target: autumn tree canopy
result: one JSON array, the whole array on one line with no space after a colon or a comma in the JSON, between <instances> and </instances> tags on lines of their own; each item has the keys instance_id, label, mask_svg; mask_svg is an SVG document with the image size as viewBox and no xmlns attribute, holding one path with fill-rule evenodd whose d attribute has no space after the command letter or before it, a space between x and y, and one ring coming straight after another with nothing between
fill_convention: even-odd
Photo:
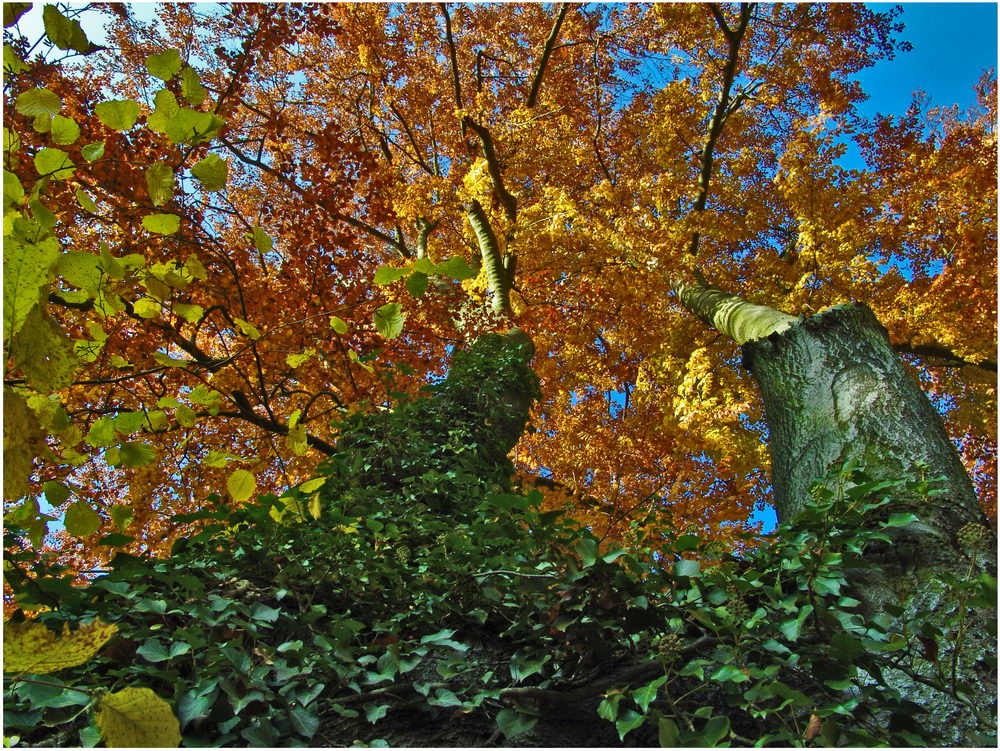
<instances>
[{"instance_id":1,"label":"autumn tree canopy","mask_svg":"<svg viewBox=\"0 0 1000 751\"><path fill-rule=\"evenodd\" d=\"M679 304L679 291L707 283L799 318L852 299L867 303L941 413L986 511L995 509L996 98L993 74L984 74L973 110L929 109L918 96L904 117L861 118L855 106L866 97L853 75L898 50L896 11L879 13L857 4L411 5L317 4L162 5L155 24L135 18L128 5L96 4L107 27L106 49L88 43L72 11L45 6L46 42L19 33L19 4L5 4L4 234L5 500L43 546L47 520L63 521L56 545L89 566L107 554L99 538L132 551L163 551L182 529L171 516L207 507L213 494L239 500L300 484L335 446L343 418L381 411L442 377L449 353L481 333L518 327L533 340L542 399L511 458L527 476L545 471L553 508L572 498L576 515L602 537L626 539L629 519L652 510L668 525L725 540L771 492L762 402L732 343ZM838 161L853 140L867 168L846 170Z\"/></svg>"}]
</instances>

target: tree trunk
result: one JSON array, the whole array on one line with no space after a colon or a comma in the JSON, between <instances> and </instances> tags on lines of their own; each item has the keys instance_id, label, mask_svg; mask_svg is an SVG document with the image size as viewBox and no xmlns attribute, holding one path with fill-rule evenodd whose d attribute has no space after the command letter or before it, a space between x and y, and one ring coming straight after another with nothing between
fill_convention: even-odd
<instances>
[{"instance_id":1,"label":"tree trunk","mask_svg":"<svg viewBox=\"0 0 1000 751\"><path fill-rule=\"evenodd\" d=\"M982 553L964 543L959 530L977 528L984 519L968 476L936 410L890 347L886 331L865 304L842 304L803 321L704 285L673 285L680 300L689 310L742 344L744 363L761 387L769 433L774 500L779 521L788 523L808 504L811 485L837 467L852 462L875 482L911 475L939 478L940 495L895 498L889 512L915 514L916 520L902 526L886 528L893 541L868 548L865 554L866 570L851 578L869 615L892 614L895 628L905 633L908 619L923 611L962 611L967 603L941 580L964 581L981 570L996 574L995 540ZM954 659L952 686L996 686L996 668L988 664L995 635L995 608L964 612L947 648L934 660L921 660L889 679L904 697L929 711L922 723L959 745L968 745L976 726L976 715L989 717L994 711L995 693L980 690L958 697L928 689L921 679L931 677L941 661Z\"/></svg>"}]
</instances>

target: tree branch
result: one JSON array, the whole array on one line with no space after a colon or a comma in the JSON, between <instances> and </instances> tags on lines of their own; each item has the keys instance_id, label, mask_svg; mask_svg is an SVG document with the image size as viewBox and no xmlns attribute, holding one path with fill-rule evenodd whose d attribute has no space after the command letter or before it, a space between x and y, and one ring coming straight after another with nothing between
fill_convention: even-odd
<instances>
[{"instance_id":1,"label":"tree branch","mask_svg":"<svg viewBox=\"0 0 1000 751\"><path fill-rule=\"evenodd\" d=\"M496 195L504 209L508 221L512 223L516 221L517 211L517 200L506 188L503 181L500 164L497 157L492 137L489 130L475 122L471 117L466 116L463 121L474 130L480 140L483 155L486 160L488 172Z\"/></svg>"},{"instance_id":2,"label":"tree branch","mask_svg":"<svg viewBox=\"0 0 1000 751\"><path fill-rule=\"evenodd\" d=\"M535 105L547 64L555 46L557 40L561 25L569 9L569 3L563 3L549 35L545 43L538 67L531 86L527 101L527 107L531 108Z\"/></svg>"},{"instance_id":3,"label":"tree branch","mask_svg":"<svg viewBox=\"0 0 1000 751\"><path fill-rule=\"evenodd\" d=\"M704 211L707 203L714 162L714 151L727 117L730 113L731 91L737 70L740 47L749 22L753 4L741 3L739 26L734 30L730 28L718 7L714 4L709 6L711 11L728 42L729 50L723 74L722 88L710 122L709 132L701 154L701 167L698 183L698 190L691 214ZM688 249L689 255L697 255L700 241L700 232L694 231Z\"/></svg>"},{"instance_id":4,"label":"tree branch","mask_svg":"<svg viewBox=\"0 0 1000 751\"><path fill-rule=\"evenodd\" d=\"M947 361L942 364L948 367L960 367L971 366L980 368L997 374L997 362L993 360L984 360L977 362L971 361L960 357L946 347L936 344L913 345L909 343L890 344L893 350L901 354L910 354L922 357L938 358Z\"/></svg>"},{"instance_id":5,"label":"tree branch","mask_svg":"<svg viewBox=\"0 0 1000 751\"><path fill-rule=\"evenodd\" d=\"M496 237L481 204L474 199L462 205L476 235L481 255L492 294L492 307L497 314L506 315L510 313L510 276L502 261Z\"/></svg>"}]
</instances>

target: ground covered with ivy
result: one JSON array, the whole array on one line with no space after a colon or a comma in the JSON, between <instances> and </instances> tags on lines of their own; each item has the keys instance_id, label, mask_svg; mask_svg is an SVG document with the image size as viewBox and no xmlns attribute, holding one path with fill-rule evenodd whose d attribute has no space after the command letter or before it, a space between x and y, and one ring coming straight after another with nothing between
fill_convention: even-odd
<instances>
[{"instance_id":1,"label":"ground covered with ivy","mask_svg":"<svg viewBox=\"0 0 1000 751\"><path fill-rule=\"evenodd\" d=\"M865 569L865 547L889 540L890 527L911 523L913 515L888 512L894 492L933 497L934 480L918 477L875 483L858 467L840 468L835 481L817 487L808 513L738 557L708 547L697 535L633 521L636 546L628 551L610 549L558 511L539 511L540 495L511 493L507 453L524 430L538 385L528 365L530 347L522 338L492 336L457 354L449 378L388 414L353 416L343 424L337 453L319 467L317 477L279 498L269 495L237 510L221 506L176 521L202 525L164 560L117 554L106 573L79 588L47 556L38 557L14 522L6 529L7 579L25 611L47 607L37 618L54 629L99 618L118 625L118 635L98 657L57 674L5 680L4 730L12 745L94 746L100 739L89 710L97 691L146 686L172 704L187 746L512 746L939 745L922 720L934 708L902 700L891 677L922 662L941 662L933 689L961 699L981 690L938 653L975 661L990 658L960 643L969 612L995 605L995 580L974 563L982 533L968 528L963 542L971 552L968 577L946 581L955 605L927 613L868 612L852 590L848 573ZM994 718L980 717L983 744L993 744Z\"/></svg>"}]
</instances>

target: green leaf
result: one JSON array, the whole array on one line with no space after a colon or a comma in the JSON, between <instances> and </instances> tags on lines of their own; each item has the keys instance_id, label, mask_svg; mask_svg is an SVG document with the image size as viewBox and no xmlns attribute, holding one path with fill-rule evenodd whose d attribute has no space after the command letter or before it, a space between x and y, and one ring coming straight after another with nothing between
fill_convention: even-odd
<instances>
[{"instance_id":1,"label":"green leaf","mask_svg":"<svg viewBox=\"0 0 1000 751\"><path fill-rule=\"evenodd\" d=\"M182 95L187 102L195 107L199 106L207 96L207 91L201 83L197 74L192 68L188 67L181 72L181 91Z\"/></svg>"},{"instance_id":2,"label":"green leaf","mask_svg":"<svg viewBox=\"0 0 1000 751\"><path fill-rule=\"evenodd\" d=\"M110 507L110 513L112 521L117 528L124 532L131 522L134 517L134 512L129 506L123 506L118 505Z\"/></svg>"},{"instance_id":3,"label":"green leaf","mask_svg":"<svg viewBox=\"0 0 1000 751\"><path fill-rule=\"evenodd\" d=\"M136 649L136 654L151 662L162 662L170 659L170 653L164 644L159 639L147 639L143 644Z\"/></svg>"},{"instance_id":4,"label":"green leaf","mask_svg":"<svg viewBox=\"0 0 1000 751\"><path fill-rule=\"evenodd\" d=\"M227 488L234 501L240 503L248 500L256 489L256 481L254 475L246 470L240 469L234 471L227 481Z\"/></svg>"},{"instance_id":5,"label":"green leaf","mask_svg":"<svg viewBox=\"0 0 1000 751\"><path fill-rule=\"evenodd\" d=\"M152 463L155 459L155 452L152 446L144 443L136 442L127 442L119 445L120 455L120 464L129 467L134 467L145 466Z\"/></svg>"},{"instance_id":6,"label":"green leaf","mask_svg":"<svg viewBox=\"0 0 1000 751\"><path fill-rule=\"evenodd\" d=\"M161 206L166 203L172 198L174 190L174 172L170 166L162 162L157 162L148 167L145 174L148 194L154 206Z\"/></svg>"},{"instance_id":7,"label":"green leaf","mask_svg":"<svg viewBox=\"0 0 1000 751\"><path fill-rule=\"evenodd\" d=\"M394 338L402 332L404 320L402 312L402 306L398 303L390 303L379 308L374 315L374 323L376 328L381 335L388 339Z\"/></svg>"},{"instance_id":8,"label":"green leaf","mask_svg":"<svg viewBox=\"0 0 1000 751\"><path fill-rule=\"evenodd\" d=\"M71 489L61 482L55 481L47 481L43 487L46 498L52 506L60 506L67 501L71 493Z\"/></svg>"},{"instance_id":9,"label":"green leaf","mask_svg":"<svg viewBox=\"0 0 1000 751\"><path fill-rule=\"evenodd\" d=\"M122 131L128 130L137 122L140 112L139 104L132 100L109 100L96 104L95 112L102 123L113 130Z\"/></svg>"},{"instance_id":10,"label":"green leaf","mask_svg":"<svg viewBox=\"0 0 1000 751\"><path fill-rule=\"evenodd\" d=\"M51 123L50 134L53 142L59 145L69 145L75 143L80 135L80 128L73 119L56 114Z\"/></svg>"},{"instance_id":11,"label":"green leaf","mask_svg":"<svg viewBox=\"0 0 1000 751\"><path fill-rule=\"evenodd\" d=\"M157 352L152 354L152 358L159 364L166 367L185 367L190 363L184 359L174 358L162 353Z\"/></svg>"},{"instance_id":12,"label":"green leaf","mask_svg":"<svg viewBox=\"0 0 1000 751\"><path fill-rule=\"evenodd\" d=\"M21 202L25 195L23 187L18 177L10 171L3 170L4 200L4 206L8 206L8 202L17 203Z\"/></svg>"},{"instance_id":13,"label":"green leaf","mask_svg":"<svg viewBox=\"0 0 1000 751\"><path fill-rule=\"evenodd\" d=\"M40 175L51 175L54 179L62 180L71 178L75 171L75 166L68 154L60 149L50 148L41 148L35 156L34 160L35 166Z\"/></svg>"},{"instance_id":14,"label":"green leaf","mask_svg":"<svg viewBox=\"0 0 1000 751\"><path fill-rule=\"evenodd\" d=\"M900 527L905 526L914 522L919 521L918 517L912 513L906 512L898 512L894 513L891 513L887 521L882 523L881 527Z\"/></svg>"},{"instance_id":15,"label":"green leaf","mask_svg":"<svg viewBox=\"0 0 1000 751\"><path fill-rule=\"evenodd\" d=\"M166 133L168 121L180 112L180 108L173 93L166 89L163 89L156 92L154 96L154 112L147 117L147 127L151 130L158 133Z\"/></svg>"},{"instance_id":16,"label":"green leaf","mask_svg":"<svg viewBox=\"0 0 1000 751\"><path fill-rule=\"evenodd\" d=\"M796 618L787 620L778 624L778 628L789 641L796 641L800 635L802 627L806 619L813 612L813 606L809 604L805 604L801 608Z\"/></svg>"},{"instance_id":17,"label":"green leaf","mask_svg":"<svg viewBox=\"0 0 1000 751\"><path fill-rule=\"evenodd\" d=\"M262 603L257 603L254 608L251 614L251 619L261 621L272 623L277 620L281 613L280 609L267 606Z\"/></svg>"},{"instance_id":18,"label":"green leaf","mask_svg":"<svg viewBox=\"0 0 1000 751\"><path fill-rule=\"evenodd\" d=\"M368 704L363 707L365 713L365 717L370 723L374 724L386 715L391 706L390 704Z\"/></svg>"},{"instance_id":19,"label":"green leaf","mask_svg":"<svg viewBox=\"0 0 1000 751\"><path fill-rule=\"evenodd\" d=\"M505 737L509 739L521 734L531 729L537 723L538 717L526 714L510 708L507 708L500 711L496 718L497 725Z\"/></svg>"},{"instance_id":20,"label":"green leaf","mask_svg":"<svg viewBox=\"0 0 1000 751\"><path fill-rule=\"evenodd\" d=\"M669 676L663 675L638 689L632 691L632 696L644 714L646 713L651 702L655 700L659 688L667 681Z\"/></svg>"},{"instance_id":21,"label":"green leaf","mask_svg":"<svg viewBox=\"0 0 1000 751\"><path fill-rule=\"evenodd\" d=\"M679 729L675 721L669 718L661 717L658 723L658 740L661 748L677 748L679 739Z\"/></svg>"},{"instance_id":22,"label":"green leaf","mask_svg":"<svg viewBox=\"0 0 1000 751\"><path fill-rule=\"evenodd\" d=\"M146 297L136 300L133 304L133 312L140 317L148 319L159 315L162 308L161 303L151 298Z\"/></svg>"},{"instance_id":23,"label":"green leaf","mask_svg":"<svg viewBox=\"0 0 1000 751\"><path fill-rule=\"evenodd\" d=\"M410 295L416 298L421 297L426 291L428 287L428 275L419 272L411 274L406 280L405 285Z\"/></svg>"},{"instance_id":24,"label":"green leaf","mask_svg":"<svg viewBox=\"0 0 1000 751\"><path fill-rule=\"evenodd\" d=\"M30 310L24 324L10 345L13 357L17 365L21 367L31 387L41 392L52 392L68 386L72 381L74 372L79 363L75 355L73 343L56 321L43 313L41 307L37 306Z\"/></svg>"},{"instance_id":25,"label":"green leaf","mask_svg":"<svg viewBox=\"0 0 1000 751\"><path fill-rule=\"evenodd\" d=\"M78 203L82 208L91 213L95 214L99 213L100 209L88 194L81 189L76 189L75 194Z\"/></svg>"},{"instance_id":26,"label":"green leaf","mask_svg":"<svg viewBox=\"0 0 1000 751\"><path fill-rule=\"evenodd\" d=\"M46 4L43 9L43 22L46 34L53 43L61 50L75 50L82 53L90 52L92 46L83 30L79 21L67 18L54 5Z\"/></svg>"},{"instance_id":27,"label":"green leaf","mask_svg":"<svg viewBox=\"0 0 1000 751\"><path fill-rule=\"evenodd\" d=\"M56 223L56 217L54 213L39 201L34 199L28 202L32 215L42 227L50 230L54 228Z\"/></svg>"},{"instance_id":28,"label":"green leaf","mask_svg":"<svg viewBox=\"0 0 1000 751\"><path fill-rule=\"evenodd\" d=\"M289 710L288 716L294 730L308 740L312 739L318 729L321 721L315 711L307 708L304 706L298 705ZM368 713L366 709L366 717Z\"/></svg>"},{"instance_id":29,"label":"green leaf","mask_svg":"<svg viewBox=\"0 0 1000 751\"><path fill-rule=\"evenodd\" d=\"M87 439L90 444L95 447L105 447L109 446L115 441L116 437L113 418L108 417L100 417L91 426L88 432Z\"/></svg>"},{"instance_id":30,"label":"green leaf","mask_svg":"<svg viewBox=\"0 0 1000 751\"><path fill-rule=\"evenodd\" d=\"M261 335L259 330L255 326L244 320L237 318L233 319L241 333L254 340L259 339Z\"/></svg>"},{"instance_id":31,"label":"green leaf","mask_svg":"<svg viewBox=\"0 0 1000 751\"><path fill-rule=\"evenodd\" d=\"M148 56L145 61L145 65L148 72L152 75L164 81L168 81L176 75L180 70L183 64L181 59L180 52L176 49L169 49L161 53Z\"/></svg>"},{"instance_id":32,"label":"green leaf","mask_svg":"<svg viewBox=\"0 0 1000 751\"><path fill-rule=\"evenodd\" d=\"M645 716L629 708L625 708L620 713L615 725L621 740L631 731L641 726L645 721Z\"/></svg>"},{"instance_id":33,"label":"green leaf","mask_svg":"<svg viewBox=\"0 0 1000 751\"><path fill-rule=\"evenodd\" d=\"M251 234L251 239L256 249L262 254L267 254L272 250L273 242L269 235L259 226L255 226Z\"/></svg>"},{"instance_id":34,"label":"green leaf","mask_svg":"<svg viewBox=\"0 0 1000 751\"><path fill-rule=\"evenodd\" d=\"M336 316L330 316L330 325L337 334L344 335L348 332L348 324L340 318Z\"/></svg>"},{"instance_id":35,"label":"green leaf","mask_svg":"<svg viewBox=\"0 0 1000 751\"><path fill-rule=\"evenodd\" d=\"M38 305L40 288L51 279L51 269L59 254L59 245L54 239L49 239L37 244L26 244L5 238L3 256L3 339L8 340L22 328L31 309Z\"/></svg>"},{"instance_id":36,"label":"green leaf","mask_svg":"<svg viewBox=\"0 0 1000 751\"><path fill-rule=\"evenodd\" d=\"M88 161L92 162L103 157L104 153L105 143L104 140L81 147L81 155Z\"/></svg>"},{"instance_id":37,"label":"green leaf","mask_svg":"<svg viewBox=\"0 0 1000 751\"><path fill-rule=\"evenodd\" d=\"M100 527L101 518L85 501L79 500L70 505L65 513L64 525L68 533L75 537L85 537L96 533Z\"/></svg>"},{"instance_id":38,"label":"green leaf","mask_svg":"<svg viewBox=\"0 0 1000 751\"><path fill-rule=\"evenodd\" d=\"M749 680L748 676L740 669L733 665L723 665L710 676L710 680L722 682L728 681L738 683Z\"/></svg>"},{"instance_id":39,"label":"green leaf","mask_svg":"<svg viewBox=\"0 0 1000 751\"><path fill-rule=\"evenodd\" d=\"M149 231L163 235L167 235L172 234L178 231L180 226L180 217L173 214L151 214L142 218L142 226Z\"/></svg>"},{"instance_id":40,"label":"green leaf","mask_svg":"<svg viewBox=\"0 0 1000 751\"><path fill-rule=\"evenodd\" d=\"M410 274L410 268L397 268L389 266L382 266L375 273L373 280L374 284L386 285L394 282Z\"/></svg>"},{"instance_id":41,"label":"green leaf","mask_svg":"<svg viewBox=\"0 0 1000 751\"><path fill-rule=\"evenodd\" d=\"M15 111L28 117L52 116L58 113L62 105L61 99L53 92L45 88L36 88L24 92L15 99Z\"/></svg>"},{"instance_id":42,"label":"green leaf","mask_svg":"<svg viewBox=\"0 0 1000 751\"><path fill-rule=\"evenodd\" d=\"M178 405L175 411L175 418L178 424L183 427L190 427L194 426L197 420L197 413L191 408L184 405Z\"/></svg>"},{"instance_id":43,"label":"green leaf","mask_svg":"<svg viewBox=\"0 0 1000 751\"><path fill-rule=\"evenodd\" d=\"M728 717L718 716L713 716L708 722L702 732L701 737L705 745L709 747L716 747L721 740L730 732L730 721Z\"/></svg>"},{"instance_id":44,"label":"green leaf","mask_svg":"<svg viewBox=\"0 0 1000 751\"><path fill-rule=\"evenodd\" d=\"M9 44L4 44L3 49L3 71L5 75L14 75L29 70L29 66L17 55ZM7 9L8 3L4 3L4 8Z\"/></svg>"},{"instance_id":45,"label":"green leaf","mask_svg":"<svg viewBox=\"0 0 1000 751\"><path fill-rule=\"evenodd\" d=\"M198 111L186 108L180 108L178 112L168 119L165 126L166 135L175 144L186 143L195 144L210 141L226 122L212 113Z\"/></svg>"},{"instance_id":46,"label":"green leaf","mask_svg":"<svg viewBox=\"0 0 1000 751\"><path fill-rule=\"evenodd\" d=\"M698 577L701 575L700 566L700 562L693 560L683 559L674 562L674 573L676 576L691 577Z\"/></svg>"},{"instance_id":47,"label":"green leaf","mask_svg":"<svg viewBox=\"0 0 1000 751\"><path fill-rule=\"evenodd\" d=\"M201 305L174 302L173 309L175 313L185 320L191 323L197 323L204 316L204 310Z\"/></svg>"},{"instance_id":48,"label":"green leaf","mask_svg":"<svg viewBox=\"0 0 1000 751\"><path fill-rule=\"evenodd\" d=\"M597 540L589 537L584 537L579 540L574 547L575 552L580 555L583 567L588 567L593 566L597 559L599 546Z\"/></svg>"},{"instance_id":49,"label":"green leaf","mask_svg":"<svg viewBox=\"0 0 1000 751\"><path fill-rule=\"evenodd\" d=\"M223 189L226 185L228 170L228 161L212 153L194 165L191 169L192 174L201 184L206 191L213 192Z\"/></svg>"},{"instance_id":50,"label":"green leaf","mask_svg":"<svg viewBox=\"0 0 1000 751\"><path fill-rule=\"evenodd\" d=\"M3 27L7 28L16 24L23 15L32 7L33 3L29 2L3 2Z\"/></svg>"},{"instance_id":51,"label":"green leaf","mask_svg":"<svg viewBox=\"0 0 1000 751\"><path fill-rule=\"evenodd\" d=\"M435 274L449 277L458 281L475 278L477 276L477 272L469 266L466 260L463 257L457 256L448 259L435 265L433 271Z\"/></svg>"}]
</instances>

